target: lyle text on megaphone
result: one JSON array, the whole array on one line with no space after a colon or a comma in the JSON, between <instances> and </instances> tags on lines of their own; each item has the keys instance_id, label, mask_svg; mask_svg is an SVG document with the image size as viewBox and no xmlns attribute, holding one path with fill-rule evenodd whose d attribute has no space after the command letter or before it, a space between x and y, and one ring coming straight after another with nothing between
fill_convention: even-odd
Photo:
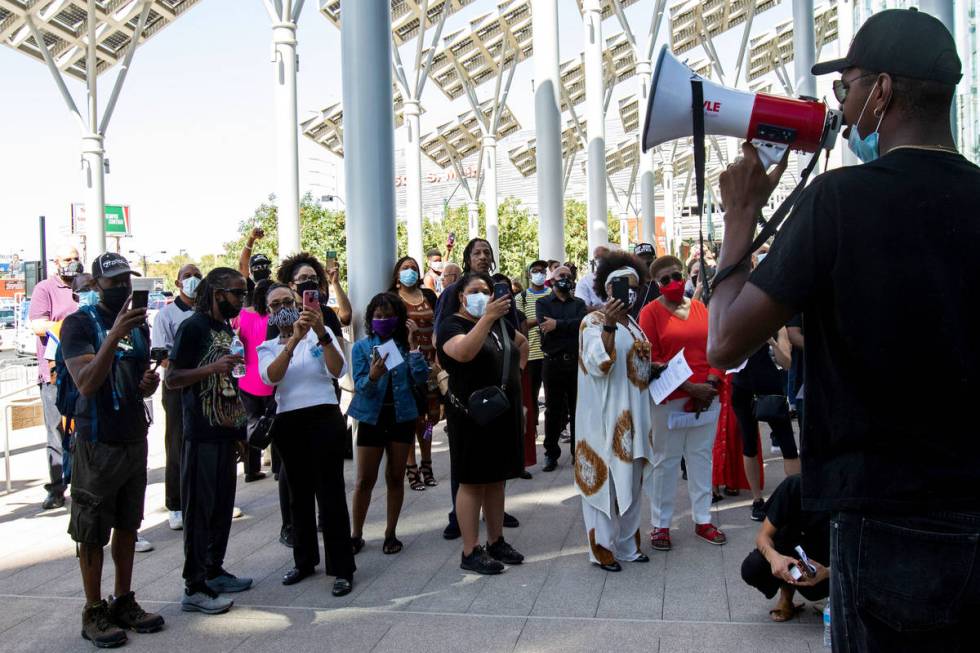
<instances>
[{"instance_id":1,"label":"lyle text on megaphone","mask_svg":"<svg viewBox=\"0 0 980 653\"><path fill-rule=\"evenodd\" d=\"M692 80L700 80L703 90L704 130L706 134L736 137L750 141L756 146L763 162L767 166L779 160L787 148L810 153L832 148L842 123L842 114L815 100L795 99L732 89L703 78L671 54L666 45L661 49L653 77L644 125L642 148L646 151L663 143L692 135Z\"/></svg>"}]
</instances>

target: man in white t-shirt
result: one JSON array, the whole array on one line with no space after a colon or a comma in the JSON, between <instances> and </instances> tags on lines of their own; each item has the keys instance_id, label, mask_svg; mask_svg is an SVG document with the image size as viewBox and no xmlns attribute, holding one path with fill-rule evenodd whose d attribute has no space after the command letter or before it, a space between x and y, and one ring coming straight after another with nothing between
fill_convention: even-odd
<instances>
[{"instance_id":1,"label":"man in white t-shirt","mask_svg":"<svg viewBox=\"0 0 980 653\"><path fill-rule=\"evenodd\" d=\"M588 311L591 312L600 309L604 304L594 290L595 277L594 272L590 271L581 278L578 282L575 289L575 297L582 299L585 303ZM611 249L610 245L599 245L594 250L593 255L592 265L593 271L597 266L599 261L604 258L610 253Z\"/></svg>"}]
</instances>

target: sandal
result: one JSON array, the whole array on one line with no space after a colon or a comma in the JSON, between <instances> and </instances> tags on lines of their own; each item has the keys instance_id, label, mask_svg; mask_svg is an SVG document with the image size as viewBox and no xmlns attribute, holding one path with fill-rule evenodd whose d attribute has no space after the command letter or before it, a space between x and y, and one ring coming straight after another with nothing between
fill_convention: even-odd
<instances>
[{"instance_id":1,"label":"sandal","mask_svg":"<svg viewBox=\"0 0 980 653\"><path fill-rule=\"evenodd\" d=\"M362 550L365 545L365 542L363 538L359 536L354 536L350 537L353 554L358 554Z\"/></svg>"},{"instance_id":2,"label":"sandal","mask_svg":"<svg viewBox=\"0 0 980 653\"><path fill-rule=\"evenodd\" d=\"M410 488L415 491L423 491L427 488L421 479L418 465L406 465L406 474Z\"/></svg>"},{"instance_id":3,"label":"sandal","mask_svg":"<svg viewBox=\"0 0 980 653\"><path fill-rule=\"evenodd\" d=\"M667 551L671 550L671 541L669 532L669 528L656 528L650 533L651 545L652 548L659 551Z\"/></svg>"},{"instance_id":4,"label":"sandal","mask_svg":"<svg viewBox=\"0 0 980 653\"><path fill-rule=\"evenodd\" d=\"M403 543L394 536L385 538L383 545L383 553L387 555L399 553L403 547Z\"/></svg>"},{"instance_id":5,"label":"sandal","mask_svg":"<svg viewBox=\"0 0 980 653\"><path fill-rule=\"evenodd\" d=\"M802 604L795 604L791 609L781 608L776 608L769 611L770 618L774 622L780 623L788 621L794 618L799 613L803 611L804 605Z\"/></svg>"},{"instance_id":6,"label":"sandal","mask_svg":"<svg viewBox=\"0 0 980 653\"><path fill-rule=\"evenodd\" d=\"M426 461L422 460L419 466L419 469L425 486L432 487L438 486L438 482L434 477L432 466L432 461Z\"/></svg>"}]
</instances>

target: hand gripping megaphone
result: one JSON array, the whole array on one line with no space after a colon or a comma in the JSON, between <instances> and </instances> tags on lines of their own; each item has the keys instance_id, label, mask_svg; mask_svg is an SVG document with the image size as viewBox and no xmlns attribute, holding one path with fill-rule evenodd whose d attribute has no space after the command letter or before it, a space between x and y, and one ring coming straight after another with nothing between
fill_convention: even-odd
<instances>
[{"instance_id":1,"label":"hand gripping megaphone","mask_svg":"<svg viewBox=\"0 0 980 653\"><path fill-rule=\"evenodd\" d=\"M832 148L841 126L842 114L817 101L782 97L736 90L712 82L701 77L671 54L665 45L660 52L652 81L644 127L642 147L644 151L668 141L692 135L692 80L701 80L703 91L704 134L736 137L747 140L756 146L765 167L780 160L787 148L810 153Z\"/></svg>"}]
</instances>

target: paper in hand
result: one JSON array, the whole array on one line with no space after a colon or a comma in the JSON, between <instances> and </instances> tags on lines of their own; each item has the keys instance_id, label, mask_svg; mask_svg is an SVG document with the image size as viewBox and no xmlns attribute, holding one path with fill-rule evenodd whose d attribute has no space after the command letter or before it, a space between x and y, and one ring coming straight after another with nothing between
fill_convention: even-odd
<instances>
[{"instance_id":1,"label":"paper in hand","mask_svg":"<svg viewBox=\"0 0 980 653\"><path fill-rule=\"evenodd\" d=\"M684 356L684 349L681 349L669 362L667 368L664 369L659 378L652 381L649 387L649 391L655 403L660 404L673 392L691 377L693 373Z\"/></svg>"},{"instance_id":2,"label":"paper in hand","mask_svg":"<svg viewBox=\"0 0 980 653\"><path fill-rule=\"evenodd\" d=\"M378 346L376 350L379 356L383 358L387 355L385 362L387 370L391 371L396 367L401 364L404 360L393 338Z\"/></svg>"}]
</instances>

